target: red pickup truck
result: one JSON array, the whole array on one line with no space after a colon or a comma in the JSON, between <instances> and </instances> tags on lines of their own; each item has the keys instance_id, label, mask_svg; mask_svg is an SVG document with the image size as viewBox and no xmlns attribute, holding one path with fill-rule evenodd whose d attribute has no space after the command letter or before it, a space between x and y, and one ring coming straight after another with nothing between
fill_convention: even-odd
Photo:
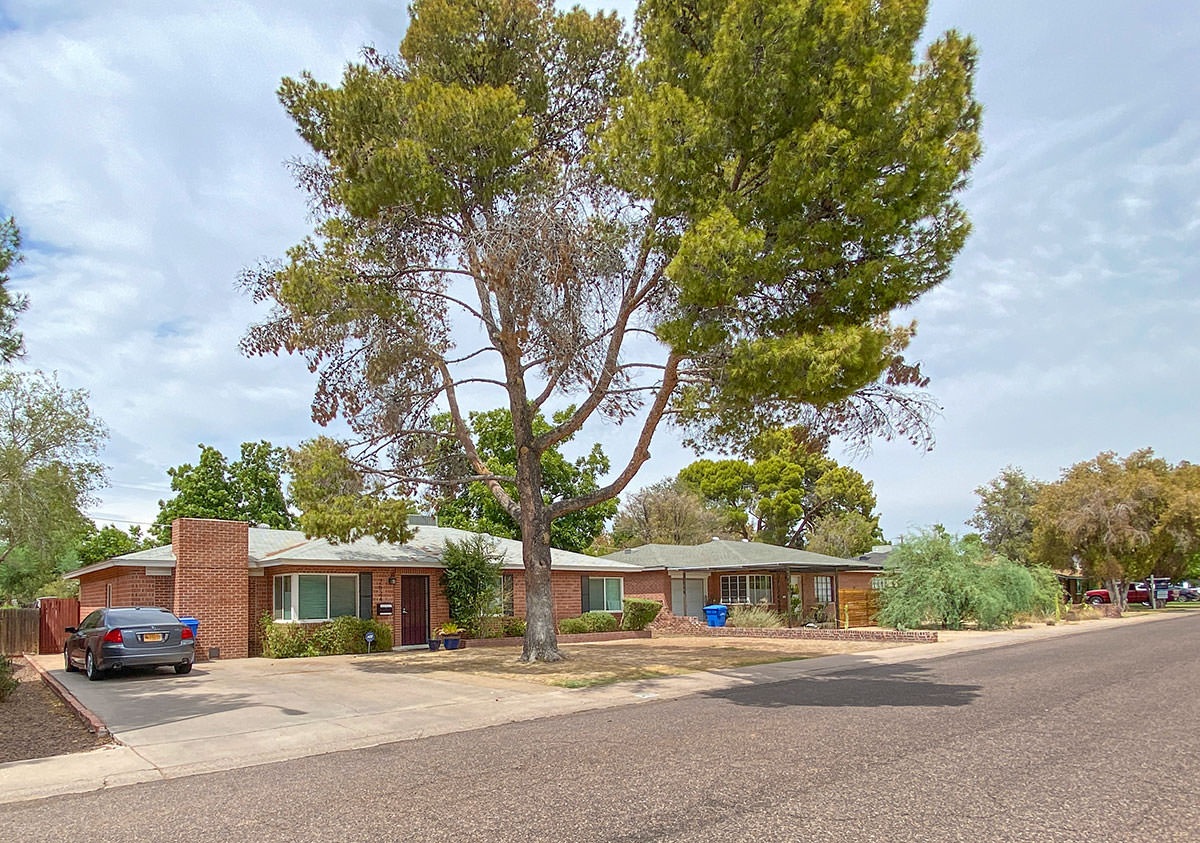
<instances>
[{"instance_id":1,"label":"red pickup truck","mask_svg":"<svg viewBox=\"0 0 1200 843\"><path fill-rule=\"evenodd\" d=\"M1150 593L1145 583L1139 582L1127 585L1126 602L1130 604L1150 604ZM1109 592L1105 589L1096 589L1085 592L1084 598L1085 602L1095 605L1111 603ZM1157 586L1157 599L1161 602L1168 602L1176 600L1178 596L1177 590L1162 583Z\"/></svg>"}]
</instances>

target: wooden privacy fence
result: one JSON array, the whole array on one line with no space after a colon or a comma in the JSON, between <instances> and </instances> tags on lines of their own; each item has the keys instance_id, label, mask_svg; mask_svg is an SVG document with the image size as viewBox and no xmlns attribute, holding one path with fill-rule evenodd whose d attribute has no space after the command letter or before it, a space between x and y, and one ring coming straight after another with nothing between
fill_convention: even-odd
<instances>
[{"instance_id":1,"label":"wooden privacy fence","mask_svg":"<svg viewBox=\"0 0 1200 843\"><path fill-rule=\"evenodd\" d=\"M36 653L39 646L39 610L35 608L0 608L0 654L11 655L25 652Z\"/></svg>"},{"instance_id":2,"label":"wooden privacy fence","mask_svg":"<svg viewBox=\"0 0 1200 843\"><path fill-rule=\"evenodd\" d=\"M837 619L839 627L861 627L874 625L876 616L879 610L878 601L878 592L873 589L838 589L838 607L839 615Z\"/></svg>"}]
</instances>

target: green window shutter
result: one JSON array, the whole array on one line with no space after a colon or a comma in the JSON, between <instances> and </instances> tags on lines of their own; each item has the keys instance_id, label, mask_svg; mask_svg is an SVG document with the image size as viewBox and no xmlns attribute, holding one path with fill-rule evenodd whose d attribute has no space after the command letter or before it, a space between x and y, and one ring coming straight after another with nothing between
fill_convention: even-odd
<instances>
[{"instance_id":1,"label":"green window shutter","mask_svg":"<svg viewBox=\"0 0 1200 843\"><path fill-rule=\"evenodd\" d=\"M359 598L358 617L369 619L373 617L372 573L367 572L359 574L359 581L358 586Z\"/></svg>"},{"instance_id":2,"label":"green window shutter","mask_svg":"<svg viewBox=\"0 0 1200 843\"><path fill-rule=\"evenodd\" d=\"M315 620L328 618L328 578L323 575L302 575L298 575L299 601L299 620Z\"/></svg>"},{"instance_id":3,"label":"green window shutter","mask_svg":"<svg viewBox=\"0 0 1200 843\"><path fill-rule=\"evenodd\" d=\"M581 612L587 612L591 610L590 603L589 578L587 575L581 577Z\"/></svg>"}]
</instances>

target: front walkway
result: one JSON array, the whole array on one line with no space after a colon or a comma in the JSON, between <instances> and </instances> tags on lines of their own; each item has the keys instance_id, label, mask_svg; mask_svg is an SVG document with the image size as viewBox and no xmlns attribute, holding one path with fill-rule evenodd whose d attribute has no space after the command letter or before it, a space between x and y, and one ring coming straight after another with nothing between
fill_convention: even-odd
<instances>
[{"instance_id":1,"label":"front walkway","mask_svg":"<svg viewBox=\"0 0 1200 843\"><path fill-rule=\"evenodd\" d=\"M199 664L187 677L168 672L115 678L93 683L78 674L64 674L60 656L40 656L35 659L109 726L118 744L89 752L0 765L0 803L256 765L545 717L829 673L856 666L913 661L987 647L1018 644L1064 634L1099 632L1120 624L1166 621L1178 615L1154 615L1003 632L951 634L942 642L658 678L573 690L470 674L415 675L391 670L391 654L286 660L250 659Z\"/></svg>"}]
</instances>

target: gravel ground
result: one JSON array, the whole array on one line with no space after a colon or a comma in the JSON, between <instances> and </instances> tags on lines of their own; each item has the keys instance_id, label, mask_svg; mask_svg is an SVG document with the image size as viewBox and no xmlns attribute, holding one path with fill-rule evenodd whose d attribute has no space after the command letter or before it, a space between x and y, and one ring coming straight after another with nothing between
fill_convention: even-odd
<instances>
[{"instance_id":1,"label":"gravel ground","mask_svg":"<svg viewBox=\"0 0 1200 843\"><path fill-rule=\"evenodd\" d=\"M0 702L0 763L58 755L87 750L108 742L90 733L69 708L42 683L36 671L22 659L17 658L12 661L16 667L15 676L21 683L4 702Z\"/></svg>"}]
</instances>

